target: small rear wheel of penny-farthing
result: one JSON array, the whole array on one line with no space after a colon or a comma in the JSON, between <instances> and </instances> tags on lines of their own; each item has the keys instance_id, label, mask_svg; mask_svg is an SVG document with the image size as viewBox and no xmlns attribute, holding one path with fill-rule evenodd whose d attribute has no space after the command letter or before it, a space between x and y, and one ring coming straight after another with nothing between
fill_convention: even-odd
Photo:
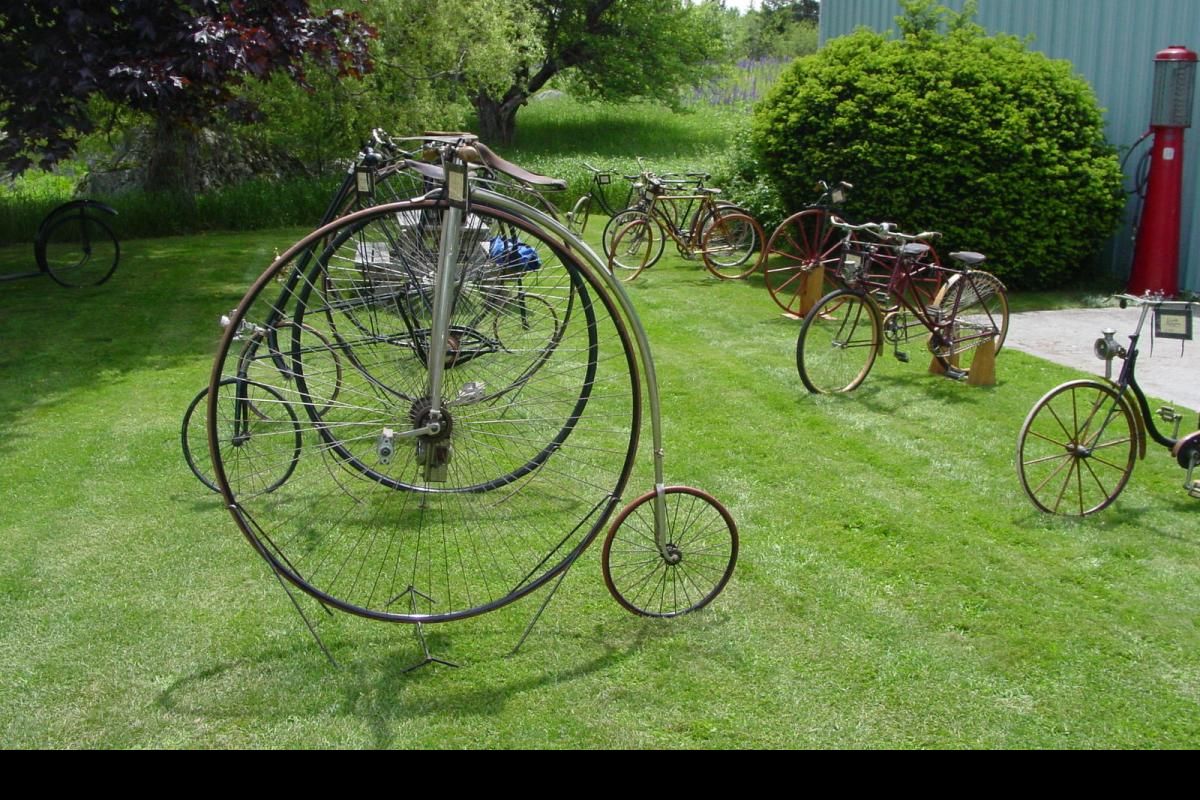
<instances>
[{"instance_id":1,"label":"small rear wheel of penny-farthing","mask_svg":"<svg viewBox=\"0 0 1200 800\"><path fill-rule=\"evenodd\" d=\"M626 609L636 614L655 617L673 617L704 607L723 590L733 572L738 552L738 536L736 524L727 509L714 498L701 490L684 486L674 486L663 489L666 527L661 549L656 536L655 503L657 492L653 490L637 498L621 512L612 524L603 546L602 563L605 581L611 594Z\"/></svg>"}]
</instances>

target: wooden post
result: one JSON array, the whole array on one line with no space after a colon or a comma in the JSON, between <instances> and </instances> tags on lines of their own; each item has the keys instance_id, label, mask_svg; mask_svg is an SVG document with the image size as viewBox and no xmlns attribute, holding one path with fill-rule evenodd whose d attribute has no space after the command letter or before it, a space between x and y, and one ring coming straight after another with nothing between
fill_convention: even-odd
<instances>
[{"instance_id":1,"label":"wooden post","mask_svg":"<svg viewBox=\"0 0 1200 800\"><path fill-rule=\"evenodd\" d=\"M995 337L988 337L976 350L975 356L967 378L967 384L974 386L991 386L996 384L995 361Z\"/></svg>"},{"instance_id":2,"label":"wooden post","mask_svg":"<svg viewBox=\"0 0 1200 800\"><path fill-rule=\"evenodd\" d=\"M804 284L801 294L800 318L806 315L824 295L824 265L816 265L804 279Z\"/></svg>"}]
</instances>

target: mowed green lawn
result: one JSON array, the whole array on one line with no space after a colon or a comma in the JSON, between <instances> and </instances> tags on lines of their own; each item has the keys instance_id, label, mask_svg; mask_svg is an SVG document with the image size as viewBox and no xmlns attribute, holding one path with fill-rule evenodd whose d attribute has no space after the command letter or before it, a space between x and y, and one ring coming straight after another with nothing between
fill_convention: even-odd
<instances>
[{"instance_id":1,"label":"mowed green lawn","mask_svg":"<svg viewBox=\"0 0 1200 800\"><path fill-rule=\"evenodd\" d=\"M1200 744L1200 504L1181 490L1182 473L1164 451L1152 449L1113 508L1083 522L1041 516L1023 497L1012 465L1017 429L1035 400L1074 372L1007 350L998 360L999 385L979 389L929 376L917 342L909 365L886 356L852 396L813 398L804 392L795 369L796 322L782 318L758 279L720 284L697 264L672 257L643 274L629 289L654 346L664 400L668 481L706 488L730 507L741 529L741 558L727 590L703 612L670 622L634 618L607 596L596 546L578 562L518 655L509 655L545 593L479 618L425 629L433 653L463 665L401 672L423 656L413 628L330 615L300 600L341 667L332 667L303 627L287 596L214 497L187 470L178 447L181 415L208 378L222 315L298 229L124 242L121 268L103 288L69 291L42 279L0 285L0 599L0 739L6 747L1194 747ZM29 268L28 245L0 250L0 270ZM644 443L630 497L652 487L649 448Z\"/></svg>"}]
</instances>

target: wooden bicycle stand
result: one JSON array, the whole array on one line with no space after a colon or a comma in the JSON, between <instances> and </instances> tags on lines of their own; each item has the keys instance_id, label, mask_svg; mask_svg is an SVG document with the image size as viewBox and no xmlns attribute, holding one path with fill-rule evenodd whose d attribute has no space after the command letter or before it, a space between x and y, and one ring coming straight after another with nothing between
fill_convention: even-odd
<instances>
[{"instance_id":1,"label":"wooden bicycle stand","mask_svg":"<svg viewBox=\"0 0 1200 800\"><path fill-rule=\"evenodd\" d=\"M801 306L797 318L802 319L816 305L823 295L824 277L824 266L818 265L806 276L801 294Z\"/></svg>"},{"instance_id":2,"label":"wooden bicycle stand","mask_svg":"<svg viewBox=\"0 0 1200 800\"><path fill-rule=\"evenodd\" d=\"M967 374L966 384L973 386L991 386L996 384L995 359L995 340L994 337L985 340L976 350L975 357ZM928 373L938 375L945 375L946 370L937 357L932 357ZM950 360L951 367L958 367L958 357L956 353Z\"/></svg>"}]
</instances>

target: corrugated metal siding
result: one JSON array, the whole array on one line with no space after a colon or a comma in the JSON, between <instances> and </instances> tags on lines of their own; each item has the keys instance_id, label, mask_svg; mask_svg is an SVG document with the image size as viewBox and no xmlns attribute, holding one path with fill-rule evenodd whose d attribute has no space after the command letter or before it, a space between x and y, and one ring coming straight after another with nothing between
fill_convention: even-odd
<instances>
[{"instance_id":1,"label":"corrugated metal siding","mask_svg":"<svg viewBox=\"0 0 1200 800\"><path fill-rule=\"evenodd\" d=\"M1131 146L1147 129L1150 117L1154 53L1168 46L1181 44L1200 52L1200 1L1186 0L979 0L977 21L991 32L1033 37L1031 47L1053 58L1070 60L1078 73L1091 83L1106 114L1108 139L1122 149ZM1197 102L1192 127L1185 136L1187 166L1184 179L1181 242L1181 287L1200 293L1200 205L1197 201L1197 167L1200 162L1200 98ZM901 12L898 0L823 0L820 21L821 42L864 26L877 30L896 30L894 20ZM1127 275L1131 258L1130 232L1127 226L1111 243L1103 258L1114 274ZM964 0L941 0L944 6L961 10ZM1128 174L1136 167L1136 154L1126 167Z\"/></svg>"}]
</instances>

